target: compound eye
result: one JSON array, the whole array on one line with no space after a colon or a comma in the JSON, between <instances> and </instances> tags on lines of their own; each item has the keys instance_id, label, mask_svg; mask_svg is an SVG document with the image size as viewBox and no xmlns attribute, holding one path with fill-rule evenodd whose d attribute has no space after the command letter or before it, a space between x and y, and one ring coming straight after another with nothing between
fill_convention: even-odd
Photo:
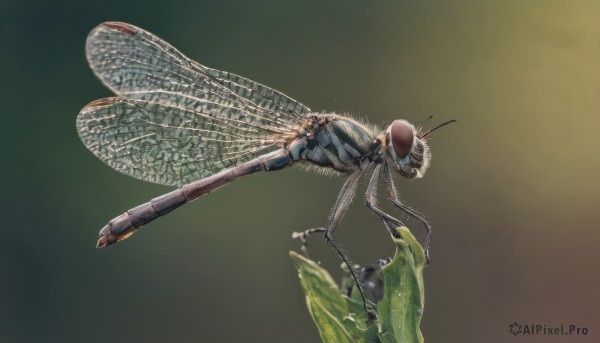
<instances>
[{"instance_id":1,"label":"compound eye","mask_svg":"<svg viewBox=\"0 0 600 343\"><path fill-rule=\"evenodd\" d=\"M404 120L395 120L390 126L390 137L393 149L397 157L403 158L407 156L410 152L412 148L413 144L414 136L414 131L413 126Z\"/></svg>"}]
</instances>

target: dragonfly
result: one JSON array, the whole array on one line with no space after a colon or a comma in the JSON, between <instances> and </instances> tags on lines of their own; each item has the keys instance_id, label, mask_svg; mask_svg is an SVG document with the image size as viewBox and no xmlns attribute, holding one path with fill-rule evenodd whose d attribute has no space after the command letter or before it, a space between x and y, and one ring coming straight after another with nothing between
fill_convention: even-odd
<instances>
[{"instance_id":1,"label":"dragonfly","mask_svg":"<svg viewBox=\"0 0 600 343\"><path fill-rule=\"evenodd\" d=\"M431 162L428 139L433 131L451 122L446 122L426 131L402 119L394 121L383 131L350 117L337 114L316 112L278 91L235 74L210 68L188 58L168 43L155 35L131 24L119 22L105 22L93 29L86 39L86 56L93 73L118 96L95 100L84 107L77 116L76 127L82 142L95 156L116 170L138 179L179 188L131 209L109 221L100 231L97 247L101 248L126 239L145 225L185 204L247 175L280 170L293 165L303 165L336 172L347 176L325 226L304 231L300 236L301 240L316 232L321 232L352 271L350 261L334 238L335 231L355 195L359 181L372 170L366 194L366 204L383 222L392 235L397 235L395 228L405 224L385 212L378 206L377 191L381 174L387 186L388 197L394 205L422 223L426 230L425 249L428 261L431 227L423 215L400 201L393 179L396 173L407 179L422 178ZM366 311L368 306L356 275L352 272L363 300Z\"/></svg>"}]
</instances>

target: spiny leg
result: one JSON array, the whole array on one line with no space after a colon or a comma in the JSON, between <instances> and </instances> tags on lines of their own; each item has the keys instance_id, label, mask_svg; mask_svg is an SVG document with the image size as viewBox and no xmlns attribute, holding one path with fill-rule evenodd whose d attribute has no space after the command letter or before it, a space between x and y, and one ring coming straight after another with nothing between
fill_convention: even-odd
<instances>
[{"instance_id":1,"label":"spiny leg","mask_svg":"<svg viewBox=\"0 0 600 343\"><path fill-rule=\"evenodd\" d=\"M405 226L402 222L386 213L378 207L377 202L377 192L379 177L381 170L381 164L378 164L375 168L374 172L369 183L366 194L366 204L368 208L380 217L385 224L389 232L395 237L400 237L396 231L397 227Z\"/></svg>"},{"instance_id":2,"label":"spiny leg","mask_svg":"<svg viewBox=\"0 0 600 343\"><path fill-rule=\"evenodd\" d=\"M300 250L305 257L308 257L308 242L307 238L313 234L319 232L327 232L328 228L320 227L297 232L295 230L292 234L292 239L298 239L302 245L300 248ZM327 227L329 227L331 222L332 217L339 205L343 197L343 194L348 191L348 188L352 186L352 179L356 178L355 183L361 178L354 175L362 170L359 169L354 172L350 176L346 181L342 187L333 207L327 219ZM328 242L330 241L327 235L324 235ZM353 193L349 200L352 200ZM334 225L334 229L337 224L336 222ZM347 208L350 203L348 201ZM357 185L354 185L355 190ZM362 175L364 172L360 174ZM342 215L343 218L343 212Z\"/></svg>"},{"instance_id":3,"label":"spiny leg","mask_svg":"<svg viewBox=\"0 0 600 343\"><path fill-rule=\"evenodd\" d=\"M301 243L301 251L305 257L309 258L307 246L308 246L307 238L315 233L325 233L329 229L321 227L322 228L314 228L308 229L302 232L293 232L292 239L298 239ZM360 177L354 175L361 170L357 170L349 177L342 187L338 196L331 212L328 218L328 228L333 215L341 202L342 196L351 186L353 177L355 177L357 182ZM329 238L326 236L326 237L329 243Z\"/></svg>"},{"instance_id":4,"label":"spiny leg","mask_svg":"<svg viewBox=\"0 0 600 343\"><path fill-rule=\"evenodd\" d=\"M374 314L370 312L367 304L367 300L358 276L352 266L352 262L335 241L334 238L335 229L343 217L353 198L359 181L372 163L368 162L360 166L357 170L353 172L347 180L338 196L335 204L328 219L328 223L325 229L325 238L329 244L331 244L347 267L359 291L363 303L363 307L368 317L368 321L370 322L376 318Z\"/></svg>"},{"instance_id":5,"label":"spiny leg","mask_svg":"<svg viewBox=\"0 0 600 343\"><path fill-rule=\"evenodd\" d=\"M347 267L359 291L363 304L364 311L367 313L369 322L376 318L374 314L370 312L364 292L360 280L353 267L351 261L335 241L333 236L336 227L343 217L354 196L358 182L372 163L367 162L362 165L348 177L339 194L328 218L328 222L326 228L313 228L300 233L294 232L292 237L300 240L302 244L302 251L306 256L307 252L306 247L306 238L316 232L324 232L324 236L328 243L331 244Z\"/></svg>"},{"instance_id":6,"label":"spiny leg","mask_svg":"<svg viewBox=\"0 0 600 343\"><path fill-rule=\"evenodd\" d=\"M432 229L430 225L422 214L415 210L404 204L399 200L397 191L394 184L392 177L392 171L389 165L386 160L384 170L384 181L387 183L388 197L393 204L397 207L404 211L411 216L418 220L424 225L426 230L425 247L425 252L427 263L429 263L430 259L429 250L431 238L431 233Z\"/></svg>"}]
</instances>

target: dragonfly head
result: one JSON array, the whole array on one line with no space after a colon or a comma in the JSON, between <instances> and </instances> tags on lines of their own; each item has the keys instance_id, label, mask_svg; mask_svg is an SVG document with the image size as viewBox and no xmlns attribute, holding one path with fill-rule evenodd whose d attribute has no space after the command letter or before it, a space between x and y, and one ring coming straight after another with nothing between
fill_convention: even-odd
<instances>
[{"instance_id":1,"label":"dragonfly head","mask_svg":"<svg viewBox=\"0 0 600 343\"><path fill-rule=\"evenodd\" d=\"M385 139L388 155L395 163L401 175L410 179L421 178L425 173L429 165L430 159L430 151L425 138L419 135L419 133L412 124L405 120L396 120L386 129Z\"/></svg>"}]
</instances>

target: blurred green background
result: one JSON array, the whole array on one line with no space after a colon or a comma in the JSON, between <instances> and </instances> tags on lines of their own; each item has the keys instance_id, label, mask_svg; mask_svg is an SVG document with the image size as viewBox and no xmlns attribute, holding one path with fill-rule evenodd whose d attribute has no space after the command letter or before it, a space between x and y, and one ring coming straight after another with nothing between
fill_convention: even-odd
<instances>
[{"instance_id":1,"label":"blurred green background","mask_svg":"<svg viewBox=\"0 0 600 343\"><path fill-rule=\"evenodd\" d=\"M432 141L433 165L423 180L397 180L404 200L427 215L433 225L432 262L425 272L426 302L422 330L427 342L511 342L507 326L513 322L553 325L572 324L589 328L588 337L527 336L527 342L597 342L600 319L598 251L600 187L600 2L588 1L125 1L70 2L4 0L0 5L1 182L0 265L0 342L317 342L319 337L309 317L288 252L299 245L290 239L292 231L323 225L344 179L311 174L296 168L242 179L157 221L126 242L103 250L94 249L98 230L113 216L172 189L132 179L110 169L86 150L75 132L75 118L80 109L91 100L111 95L92 74L83 55L86 34L106 19L130 22L153 32L203 64L242 75L287 93L313 109L350 113L383 127L398 117L418 123L433 113L435 123L455 118L459 122L436 132ZM382 224L362 204L365 181L337 235L356 263L369 264L392 254L394 247ZM310 250L331 270L339 271L336 254L317 236ZM419 222L406 221L418 237L424 238Z\"/></svg>"}]
</instances>

